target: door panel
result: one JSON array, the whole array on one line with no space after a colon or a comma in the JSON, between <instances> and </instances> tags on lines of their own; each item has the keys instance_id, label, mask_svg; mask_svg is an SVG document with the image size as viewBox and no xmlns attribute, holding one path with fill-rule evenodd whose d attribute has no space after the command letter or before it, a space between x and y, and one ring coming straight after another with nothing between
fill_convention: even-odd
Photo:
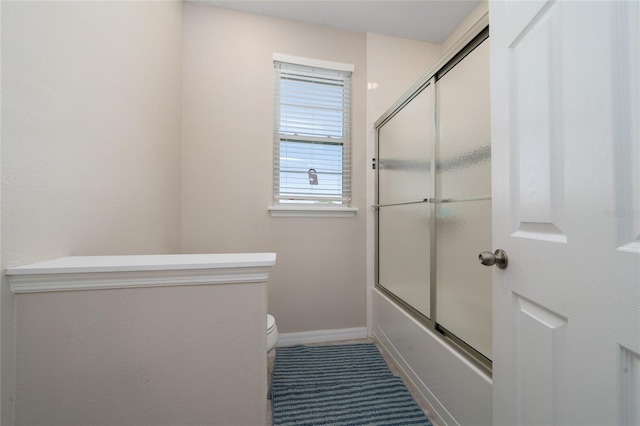
<instances>
[{"instance_id":1,"label":"door panel","mask_svg":"<svg viewBox=\"0 0 640 426\"><path fill-rule=\"evenodd\" d=\"M564 166L563 153L561 93L559 89L562 65L559 49L559 35L557 30L558 8L551 7L544 9L535 22L516 38L509 51L511 69L509 73L510 101L513 126L514 162L511 179L519 184L513 186L512 197L517 203L514 209L514 230L520 237L562 242L566 242L564 231L564 189L563 176Z\"/></svg>"},{"instance_id":2,"label":"door panel","mask_svg":"<svg viewBox=\"0 0 640 426\"><path fill-rule=\"evenodd\" d=\"M430 206L424 203L383 207L379 209L379 223L378 238L379 244L378 283L427 317L431 316L430 303L430 215Z\"/></svg>"},{"instance_id":3,"label":"door panel","mask_svg":"<svg viewBox=\"0 0 640 426\"><path fill-rule=\"evenodd\" d=\"M640 85L637 78L640 73L640 44L632 41L640 39L640 3L631 1L625 8L618 8L614 12L617 30L613 36L615 62L621 65L614 69L613 93L614 121L614 160L616 209L605 213L618 219L618 250L640 254L640 165L637 160L640 156L640 107L638 99L640 99Z\"/></svg>"},{"instance_id":4,"label":"door panel","mask_svg":"<svg viewBox=\"0 0 640 426\"><path fill-rule=\"evenodd\" d=\"M378 283L396 296L427 317L431 317L431 223L431 207L424 201L432 196L431 168L433 144L433 87L429 84L392 117L378 129L378 271Z\"/></svg>"},{"instance_id":5,"label":"door panel","mask_svg":"<svg viewBox=\"0 0 640 426\"><path fill-rule=\"evenodd\" d=\"M622 399L621 403L622 413L622 423L626 425L633 425L640 424L640 404L637 403L640 401L640 355L622 347L622 359L620 371L620 380L622 384Z\"/></svg>"},{"instance_id":6,"label":"door panel","mask_svg":"<svg viewBox=\"0 0 640 426\"><path fill-rule=\"evenodd\" d=\"M555 390L558 374L566 370L567 319L519 296L516 296L513 304L516 334L520 337L527 336L527 338L519 338L516 343L517 347L517 365L528 365L521 372L517 394L519 424L524 419L532 419L537 418L540 425L548 425L557 424L558 405L563 402ZM534 364L528 363L532 357L540 361Z\"/></svg>"},{"instance_id":7,"label":"door panel","mask_svg":"<svg viewBox=\"0 0 640 426\"><path fill-rule=\"evenodd\" d=\"M636 354L640 353L640 252L636 248L638 224L635 210L638 202L638 103L640 99L638 64L640 16L637 2L490 2L492 41L491 62L492 126L493 249L502 248L509 254L509 267L504 270L493 269L494 321L494 424L628 424L629 419L637 420ZM544 410L530 405L539 397Z\"/></svg>"}]
</instances>

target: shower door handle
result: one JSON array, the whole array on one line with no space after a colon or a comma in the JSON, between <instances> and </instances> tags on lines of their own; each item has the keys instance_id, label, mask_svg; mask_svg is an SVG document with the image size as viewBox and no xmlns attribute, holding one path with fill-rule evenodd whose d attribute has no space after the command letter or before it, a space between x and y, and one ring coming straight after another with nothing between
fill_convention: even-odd
<instances>
[{"instance_id":1,"label":"shower door handle","mask_svg":"<svg viewBox=\"0 0 640 426\"><path fill-rule=\"evenodd\" d=\"M500 269L505 269L508 264L508 257L505 251L501 249L497 249L494 254L488 251L481 252L478 257L481 264L488 266L496 265Z\"/></svg>"}]
</instances>

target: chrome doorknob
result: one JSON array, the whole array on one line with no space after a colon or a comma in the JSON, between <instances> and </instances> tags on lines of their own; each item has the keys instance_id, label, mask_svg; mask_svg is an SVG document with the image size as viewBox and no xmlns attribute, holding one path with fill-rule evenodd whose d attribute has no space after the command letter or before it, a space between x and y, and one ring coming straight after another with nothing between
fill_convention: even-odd
<instances>
[{"instance_id":1,"label":"chrome doorknob","mask_svg":"<svg viewBox=\"0 0 640 426\"><path fill-rule=\"evenodd\" d=\"M491 266L495 264L499 269L505 269L508 264L508 257L505 251L500 248L493 253L486 251L480 253L478 257L481 264L487 266Z\"/></svg>"}]
</instances>

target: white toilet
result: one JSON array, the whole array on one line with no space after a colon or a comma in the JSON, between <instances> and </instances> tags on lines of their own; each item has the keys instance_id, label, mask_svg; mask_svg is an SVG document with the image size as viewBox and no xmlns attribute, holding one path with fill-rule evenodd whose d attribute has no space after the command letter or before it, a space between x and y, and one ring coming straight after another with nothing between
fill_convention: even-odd
<instances>
[{"instance_id":1,"label":"white toilet","mask_svg":"<svg viewBox=\"0 0 640 426\"><path fill-rule=\"evenodd\" d=\"M267 316L267 353L275 347L278 340L279 336L278 330L275 322L275 318L269 314Z\"/></svg>"}]
</instances>

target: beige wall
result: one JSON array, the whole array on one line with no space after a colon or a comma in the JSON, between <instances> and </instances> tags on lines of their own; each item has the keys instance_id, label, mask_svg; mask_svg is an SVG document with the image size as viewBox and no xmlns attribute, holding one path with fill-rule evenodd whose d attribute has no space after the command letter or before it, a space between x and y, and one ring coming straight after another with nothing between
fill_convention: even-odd
<instances>
[{"instance_id":1,"label":"beige wall","mask_svg":"<svg viewBox=\"0 0 640 426\"><path fill-rule=\"evenodd\" d=\"M375 121L405 93L442 55L442 46L438 44L394 37L373 33L367 33L367 62L368 84L367 106L368 128L372 132Z\"/></svg>"},{"instance_id":2,"label":"beige wall","mask_svg":"<svg viewBox=\"0 0 640 426\"><path fill-rule=\"evenodd\" d=\"M2 152L3 180L2 205L4 266L73 254L121 254L175 251L178 244L181 121L181 4L177 2L3 2L2 25L3 105Z\"/></svg>"},{"instance_id":3,"label":"beige wall","mask_svg":"<svg viewBox=\"0 0 640 426\"><path fill-rule=\"evenodd\" d=\"M179 213L181 116L181 50L182 2L20 2L2 1L2 260L3 268L66 255L167 253L178 249ZM13 410L16 299L2 282L2 424L12 424ZM18 347L18 358L30 349Z\"/></svg>"},{"instance_id":4,"label":"beige wall","mask_svg":"<svg viewBox=\"0 0 640 426\"><path fill-rule=\"evenodd\" d=\"M184 4L184 80L181 250L185 253L271 251L279 255L268 285L268 308L276 318L279 330L284 333L362 327L366 325L365 245L366 241L365 219L367 214L365 177L368 160L366 156L366 35L189 3ZM273 109L273 52L291 55L354 64L353 95L352 206L360 209L355 218L272 218L267 209L272 203Z\"/></svg>"}]
</instances>

